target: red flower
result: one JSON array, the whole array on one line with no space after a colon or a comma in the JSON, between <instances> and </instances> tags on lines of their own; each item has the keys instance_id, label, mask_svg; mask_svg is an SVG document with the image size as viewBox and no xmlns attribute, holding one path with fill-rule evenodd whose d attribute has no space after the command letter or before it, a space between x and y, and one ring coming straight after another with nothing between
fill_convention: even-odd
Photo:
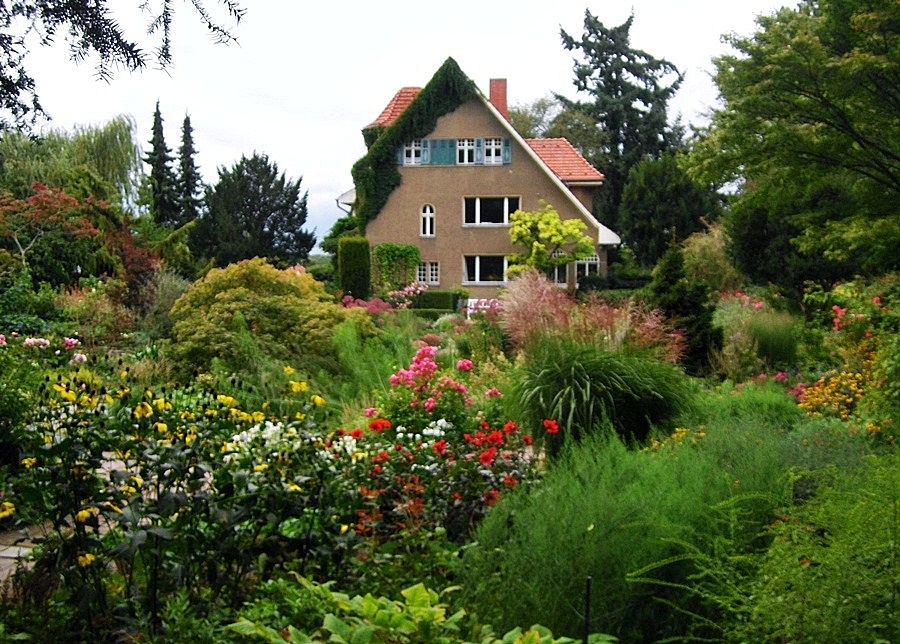
<instances>
[{"instance_id":1,"label":"red flower","mask_svg":"<svg viewBox=\"0 0 900 644\"><path fill-rule=\"evenodd\" d=\"M372 457L373 462L378 463L390 460L390 454L386 451L382 451Z\"/></svg>"},{"instance_id":2,"label":"red flower","mask_svg":"<svg viewBox=\"0 0 900 644\"><path fill-rule=\"evenodd\" d=\"M516 432L519 429L517 423L513 421L509 421L505 423L503 429L504 433L509 434Z\"/></svg>"},{"instance_id":3,"label":"red flower","mask_svg":"<svg viewBox=\"0 0 900 644\"><path fill-rule=\"evenodd\" d=\"M495 489L492 489L484 493L483 498L485 502L488 506L492 506L498 501L500 496L499 491Z\"/></svg>"},{"instance_id":4,"label":"red flower","mask_svg":"<svg viewBox=\"0 0 900 644\"><path fill-rule=\"evenodd\" d=\"M533 443L533 438L531 435L525 434L522 438L524 444L527 445L532 445Z\"/></svg>"},{"instance_id":5,"label":"red flower","mask_svg":"<svg viewBox=\"0 0 900 644\"><path fill-rule=\"evenodd\" d=\"M363 430L358 428L354 428L350 433L350 435L353 439L358 440L363 437Z\"/></svg>"},{"instance_id":6,"label":"red flower","mask_svg":"<svg viewBox=\"0 0 900 644\"><path fill-rule=\"evenodd\" d=\"M433 444L433 448L436 453L443 456L447 448L447 444L446 440L442 439L442 440L437 441Z\"/></svg>"},{"instance_id":7,"label":"red flower","mask_svg":"<svg viewBox=\"0 0 900 644\"><path fill-rule=\"evenodd\" d=\"M378 418L370 422L368 426L370 430L380 433L385 429L389 429L392 425L390 421L386 419L382 418Z\"/></svg>"},{"instance_id":8,"label":"red flower","mask_svg":"<svg viewBox=\"0 0 900 644\"><path fill-rule=\"evenodd\" d=\"M496 447L491 447L486 450L480 454L479 459L480 464L484 466L489 466L493 465L497 452Z\"/></svg>"},{"instance_id":9,"label":"red flower","mask_svg":"<svg viewBox=\"0 0 900 644\"><path fill-rule=\"evenodd\" d=\"M518 482L516 478L509 474L507 474L503 480L503 484L512 487L514 487Z\"/></svg>"},{"instance_id":10,"label":"red flower","mask_svg":"<svg viewBox=\"0 0 900 644\"><path fill-rule=\"evenodd\" d=\"M373 475L374 474L380 474L383 470L383 468L379 465L375 465L372 470Z\"/></svg>"},{"instance_id":11,"label":"red flower","mask_svg":"<svg viewBox=\"0 0 900 644\"><path fill-rule=\"evenodd\" d=\"M543 426L547 434L555 434L559 432L559 428L558 424L555 420L549 419L545 419L543 422Z\"/></svg>"},{"instance_id":12,"label":"red flower","mask_svg":"<svg viewBox=\"0 0 900 644\"><path fill-rule=\"evenodd\" d=\"M504 437L502 431L495 430L490 433L487 438L488 443L495 446L502 445L504 441Z\"/></svg>"}]
</instances>

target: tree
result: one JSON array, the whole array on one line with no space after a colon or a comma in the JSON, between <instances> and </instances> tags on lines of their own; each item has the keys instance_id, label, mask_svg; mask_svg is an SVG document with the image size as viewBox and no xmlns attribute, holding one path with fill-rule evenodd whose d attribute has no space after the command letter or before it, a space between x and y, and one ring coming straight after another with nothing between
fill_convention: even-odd
<instances>
[{"instance_id":1,"label":"tree","mask_svg":"<svg viewBox=\"0 0 900 644\"><path fill-rule=\"evenodd\" d=\"M709 290L704 283L688 281L685 273L683 250L678 246L672 246L663 255L653 271L653 278L646 288L648 303L654 308L661 310L673 325L685 334L687 349L683 361L686 371L694 375L705 375L709 373L710 365L709 358L711 352L720 349L722 344L722 330L713 324L714 306L711 302Z\"/></svg>"},{"instance_id":2,"label":"tree","mask_svg":"<svg viewBox=\"0 0 900 644\"><path fill-rule=\"evenodd\" d=\"M267 257L274 264L291 265L305 260L315 243L314 235L302 229L307 217L307 193L300 194L301 179L289 182L266 155L255 154L249 158L243 156L230 170L220 166L218 182L205 190L207 209L192 232L192 249L197 256L213 259L218 266L256 257Z\"/></svg>"},{"instance_id":3,"label":"tree","mask_svg":"<svg viewBox=\"0 0 900 644\"><path fill-rule=\"evenodd\" d=\"M517 132L525 138L539 138L544 137L546 132L554 118L561 108L558 100L552 96L540 98L528 105L517 105L510 108L508 120Z\"/></svg>"},{"instance_id":4,"label":"tree","mask_svg":"<svg viewBox=\"0 0 900 644\"><path fill-rule=\"evenodd\" d=\"M564 106L590 117L608 137L599 152L586 158L606 175L605 188L598 196L600 201L594 205L596 213L605 225L616 228L619 203L628 170L646 156L656 157L680 143L680 128L670 128L667 121L668 102L680 86L683 77L671 63L630 47L629 36L633 16L617 27L607 28L586 9L584 21L584 34L578 40L561 29L562 44L569 51L576 51L582 58L574 60L575 84L578 91L592 95L592 102L578 102L556 95Z\"/></svg>"},{"instance_id":5,"label":"tree","mask_svg":"<svg viewBox=\"0 0 900 644\"><path fill-rule=\"evenodd\" d=\"M110 11L107 0L19 0L0 4L0 130L34 126L38 117L44 113L39 101L35 82L26 68L29 37L40 33L39 45L51 44L59 32L65 33L72 59L78 63L93 55L97 56L96 71L101 78L110 78L112 68L120 66L130 71L140 70L153 58L164 68L172 65L171 27L175 11L174 0L161 0L157 9L150 9L150 2L142 2L139 7L149 13L147 33L159 39L154 55L150 57L138 42L130 39ZM190 0L195 10L217 42L228 43L236 40L222 22L212 16L202 0ZM227 19L239 23L245 12L235 0L219 0L226 13Z\"/></svg>"},{"instance_id":6,"label":"tree","mask_svg":"<svg viewBox=\"0 0 900 644\"><path fill-rule=\"evenodd\" d=\"M90 252L96 248L91 240L101 232L91 224L91 210L105 207L91 199L80 200L66 194L58 188L49 188L41 184L34 184L32 195L25 199L0 195L0 248L5 248L17 254L22 270L38 269L40 274L34 276L40 281L46 281L54 285L69 284L79 275L81 262L87 263ZM35 253L40 257L39 261L31 261Z\"/></svg>"},{"instance_id":7,"label":"tree","mask_svg":"<svg viewBox=\"0 0 900 644\"><path fill-rule=\"evenodd\" d=\"M515 245L524 246L524 252L509 255L507 275L513 276L531 268L544 272L594 254L596 250L596 243L584 233L587 225L579 219L562 220L556 210L549 204L541 200L539 210L533 212L517 211L510 216L510 241Z\"/></svg>"},{"instance_id":8,"label":"tree","mask_svg":"<svg viewBox=\"0 0 900 644\"><path fill-rule=\"evenodd\" d=\"M159 104L157 100L153 121L152 137L150 143L151 148L144 160L150 167L149 181L148 185L150 213L153 220L157 225L178 227L182 223L181 210L179 205L178 180L171 166L174 159L165 141L162 118Z\"/></svg>"},{"instance_id":9,"label":"tree","mask_svg":"<svg viewBox=\"0 0 900 644\"><path fill-rule=\"evenodd\" d=\"M135 202L143 168L136 136L136 123L130 116L118 116L101 126L77 127L74 131L52 130L40 137L34 137L22 132L8 131L0 134L0 188L19 198L25 199L33 193L32 184L39 183L64 190L67 194L79 198L90 197L120 206L124 210L130 209Z\"/></svg>"},{"instance_id":10,"label":"tree","mask_svg":"<svg viewBox=\"0 0 900 644\"><path fill-rule=\"evenodd\" d=\"M657 158L648 157L637 164L630 170L623 192L619 215L619 233L627 245L631 248L638 263L646 267L654 266L669 245L683 241L692 234L704 230L704 222L710 223L718 218L720 206L714 189L700 186L681 168L674 154L669 153Z\"/></svg>"},{"instance_id":11,"label":"tree","mask_svg":"<svg viewBox=\"0 0 900 644\"><path fill-rule=\"evenodd\" d=\"M179 151L179 172L177 180L177 194L181 213L178 224L182 225L199 219L203 203L202 196L204 186L195 162L196 151L194 147L193 134L190 117L186 115L182 127L182 141Z\"/></svg>"},{"instance_id":12,"label":"tree","mask_svg":"<svg viewBox=\"0 0 900 644\"><path fill-rule=\"evenodd\" d=\"M716 80L723 102L693 153L694 173L711 181L739 184L732 206L738 220L732 227L747 229L749 219L765 222L774 234L768 247L786 252L793 263L812 269L821 258L855 272L878 273L897 268L900 227L897 206L900 195L900 74L900 0L805 0L795 9L784 9L758 20L758 31L749 37L732 36L728 41L737 52L716 59ZM748 259L759 251L758 240L749 235L734 240L737 252ZM802 286L795 281L785 284L786 274L772 276L778 284L797 290ZM806 279L806 270L793 273L792 279ZM740 247L743 240L755 246Z\"/></svg>"}]
</instances>

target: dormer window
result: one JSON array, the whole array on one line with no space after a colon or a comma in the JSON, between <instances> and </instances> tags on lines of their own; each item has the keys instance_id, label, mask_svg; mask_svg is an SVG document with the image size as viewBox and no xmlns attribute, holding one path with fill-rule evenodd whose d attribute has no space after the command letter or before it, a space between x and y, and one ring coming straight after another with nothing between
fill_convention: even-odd
<instances>
[{"instance_id":1,"label":"dormer window","mask_svg":"<svg viewBox=\"0 0 900 644\"><path fill-rule=\"evenodd\" d=\"M418 139L408 143L404 146L403 157L403 165L420 165L422 162L422 141Z\"/></svg>"}]
</instances>

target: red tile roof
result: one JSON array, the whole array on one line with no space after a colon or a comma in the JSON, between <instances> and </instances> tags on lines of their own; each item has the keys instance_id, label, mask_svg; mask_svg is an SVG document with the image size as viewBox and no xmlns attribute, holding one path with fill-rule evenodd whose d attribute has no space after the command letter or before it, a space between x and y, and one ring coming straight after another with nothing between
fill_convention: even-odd
<instances>
[{"instance_id":1,"label":"red tile roof","mask_svg":"<svg viewBox=\"0 0 900 644\"><path fill-rule=\"evenodd\" d=\"M419 92L421 88L415 87L404 87L398 91L375 121L369 125L366 129L378 126L387 127L403 113Z\"/></svg>"},{"instance_id":2,"label":"red tile roof","mask_svg":"<svg viewBox=\"0 0 900 644\"><path fill-rule=\"evenodd\" d=\"M546 139L524 139L528 144L546 164L563 182L603 181L604 175L591 165L571 144L566 138L548 138Z\"/></svg>"}]
</instances>

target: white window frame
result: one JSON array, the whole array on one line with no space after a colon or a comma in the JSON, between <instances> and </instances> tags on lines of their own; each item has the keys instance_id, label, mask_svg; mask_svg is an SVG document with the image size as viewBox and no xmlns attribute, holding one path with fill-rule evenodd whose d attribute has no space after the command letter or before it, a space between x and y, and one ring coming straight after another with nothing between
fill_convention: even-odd
<instances>
[{"instance_id":1,"label":"white window frame","mask_svg":"<svg viewBox=\"0 0 900 644\"><path fill-rule=\"evenodd\" d=\"M517 196L503 196L499 197L463 197L463 226L509 226L510 214L521 208L521 198ZM486 222L481 221L481 202L488 199L503 199L503 221L499 222L490 221ZM474 221L466 221L467 212L467 201L474 198ZM512 208L510 204L510 200L517 200L516 208Z\"/></svg>"},{"instance_id":2,"label":"white window frame","mask_svg":"<svg viewBox=\"0 0 900 644\"><path fill-rule=\"evenodd\" d=\"M434 206L431 204L425 204L422 208L420 214L420 237L431 238L435 237L436 231L436 216Z\"/></svg>"},{"instance_id":3,"label":"white window frame","mask_svg":"<svg viewBox=\"0 0 900 644\"><path fill-rule=\"evenodd\" d=\"M557 287L566 287L568 283L568 264L556 266L548 270L548 277ZM564 251L558 249L553 253L553 257L559 257L565 255Z\"/></svg>"},{"instance_id":4,"label":"white window frame","mask_svg":"<svg viewBox=\"0 0 900 644\"><path fill-rule=\"evenodd\" d=\"M600 259L598 255L593 255L576 261L576 282L588 275L600 275Z\"/></svg>"},{"instance_id":5,"label":"white window frame","mask_svg":"<svg viewBox=\"0 0 900 644\"><path fill-rule=\"evenodd\" d=\"M403 165L405 166L422 165L422 142L420 138L404 144L403 159Z\"/></svg>"},{"instance_id":6,"label":"white window frame","mask_svg":"<svg viewBox=\"0 0 900 644\"><path fill-rule=\"evenodd\" d=\"M503 139L499 137L484 138L484 157L483 161L484 165L503 165Z\"/></svg>"},{"instance_id":7,"label":"white window frame","mask_svg":"<svg viewBox=\"0 0 900 644\"><path fill-rule=\"evenodd\" d=\"M476 144L474 138L466 138L462 139L457 139L456 147L457 165L474 165L476 156Z\"/></svg>"},{"instance_id":8,"label":"white window frame","mask_svg":"<svg viewBox=\"0 0 900 644\"><path fill-rule=\"evenodd\" d=\"M463 268L464 284L493 285L504 284L506 281L506 273L508 269L508 259L506 256L492 255L465 255L463 258ZM503 260L502 280L483 280L481 276L481 261L482 257L499 258ZM470 257L474 259L474 279L469 279L468 260Z\"/></svg>"},{"instance_id":9,"label":"white window frame","mask_svg":"<svg viewBox=\"0 0 900 644\"><path fill-rule=\"evenodd\" d=\"M438 261L425 261L418 264L417 271L417 281L420 283L430 285L440 285L440 267Z\"/></svg>"}]
</instances>

